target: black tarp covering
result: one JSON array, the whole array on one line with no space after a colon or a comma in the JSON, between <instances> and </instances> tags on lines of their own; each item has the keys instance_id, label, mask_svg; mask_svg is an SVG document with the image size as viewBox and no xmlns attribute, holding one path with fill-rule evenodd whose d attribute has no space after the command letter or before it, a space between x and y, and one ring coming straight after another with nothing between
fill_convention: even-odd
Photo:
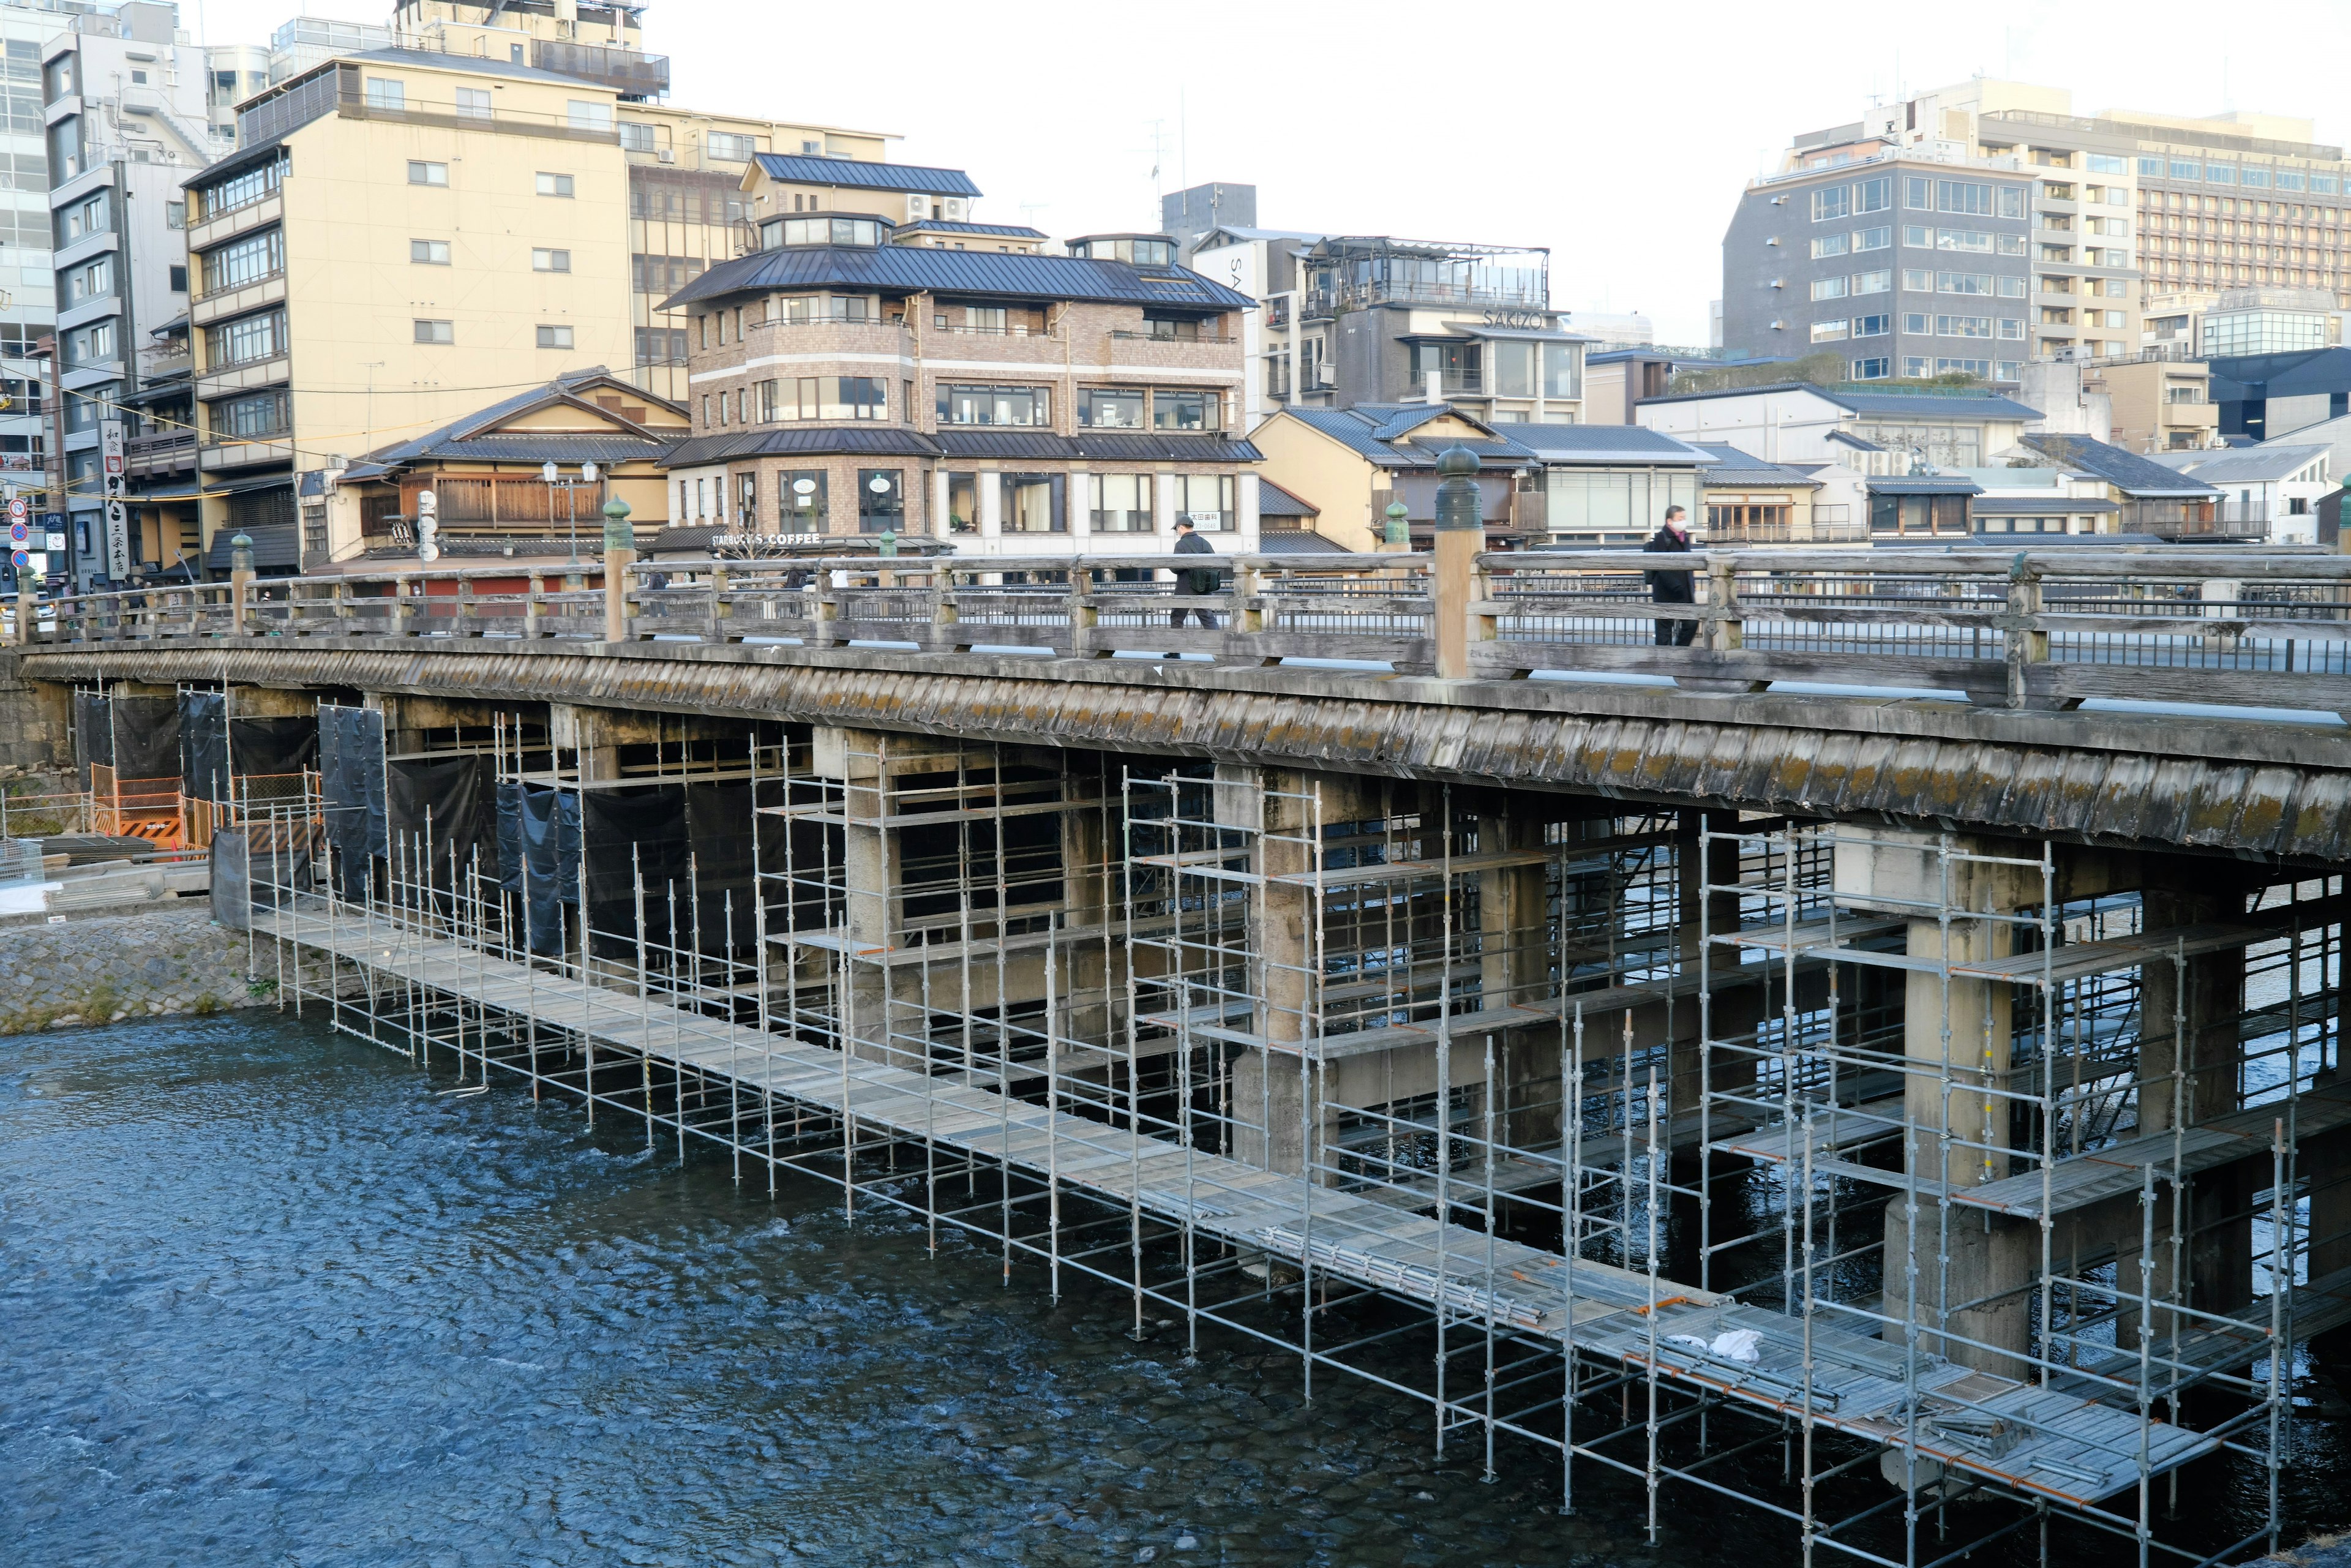
<instances>
[{"instance_id":1,"label":"black tarp covering","mask_svg":"<svg viewBox=\"0 0 2351 1568\"><path fill-rule=\"evenodd\" d=\"M499 864L492 758L479 753L453 756L391 759L386 766L386 826L395 842L392 857L403 883L427 882L435 888L451 889L453 852L456 889L467 891L469 872L476 866L494 890L498 879ZM429 859L429 873L420 877L420 862Z\"/></svg>"},{"instance_id":2,"label":"black tarp covering","mask_svg":"<svg viewBox=\"0 0 2351 1568\"><path fill-rule=\"evenodd\" d=\"M180 728L180 705L175 696L117 696L112 699L111 747L119 782L169 779L181 771Z\"/></svg>"},{"instance_id":3,"label":"black tarp covering","mask_svg":"<svg viewBox=\"0 0 2351 1568\"><path fill-rule=\"evenodd\" d=\"M291 896L311 890L311 863L321 844L316 831L308 823L266 823L216 830L209 851L209 890L213 918L230 929L248 929L251 910L282 907Z\"/></svg>"},{"instance_id":4,"label":"black tarp covering","mask_svg":"<svg viewBox=\"0 0 2351 1568\"><path fill-rule=\"evenodd\" d=\"M75 755L79 789L90 789L92 766L112 766L110 706L105 694L78 688L73 694Z\"/></svg>"},{"instance_id":5,"label":"black tarp covering","mask_svg":"<svg viewBox=\"0 0 2351 1568\"><path fill-rule=\"evenodd\" d=\"M501 885L517 902L517 916L526 925L532 952L553 956L565 950L561 905L578 905L580 894L580 796L572 790L502 779L497 786Z\"/></svg>"},{"instance_id":6,"label":"black tarp covering","mask_svg":"<svg viewBox=\"0 0 2351 1568\"><path fill-rule=\"evenodd\" d=\"M250 778L297 775L316 765L318 755L318 720L310 715L265 717L233 717L229 723L232 766L236 776Z\"/></svg>"},{"instance_id":7,"label":"black tarp covering","mask_svg":"<svg viewBox=\"0 0 2351 1568\"><path fill-rule=\"evenodd\" d=\"M319 720L320 787L327 830L333 848L338 890L347 897L363 897L371 888L384 887L384 872L373 864L388 857L382 714L362 708L322 705Z\"/></svg>"},{"instance_id":8,"label":"black tarp covering","mask_svg":"<svg viewBox=\"0 0 2351 1568\"><path fill-rule=\"evenodd\" d=\"M180 746L183 793L192 799L208 800L228 800L228 744L225 701L222 694L193 691L180 695L181 734Z\"/></svg>"},{"instance_id":9,"label":"black tarp covering","mask_svg":"<svg viewBox=\"0 0 2351 1568\"><path fill-rule=\"evenodd\" d=\"M748 782L695 781L580 791L589 915L601 956L633 957L637 878L643 882L644 937L649 948L671 946L671 918L674 909L677 947L698 945L707 955L748 954L756 946L752 794ZM782 863L781 820L769 817L756 820L777 864Z\"/></svg>"}]
</instances>

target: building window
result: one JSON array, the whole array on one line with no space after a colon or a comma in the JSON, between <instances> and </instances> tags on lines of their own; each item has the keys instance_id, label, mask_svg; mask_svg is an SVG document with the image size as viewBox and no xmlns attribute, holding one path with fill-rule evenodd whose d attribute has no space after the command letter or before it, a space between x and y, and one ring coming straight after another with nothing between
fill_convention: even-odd
<instances>
[{"instance_id":1,"label":"building window","mask_svg":"<svg viewBox=\"0 0 2351 1568\"><path fill-rule=\"evenodd\" d=\"M1858 338L1886 335L1891 330L1891 316L1886 314L1875 314L1856 317L1853 323L1853 336Z\"/></svg>"},{"instance_id":2,"label":"building window","mask_svg":"<svg viewBox=\"0 0 2351 1568\"><path fill-rule=\"evenodd\" d=\"M1991 338L1993 332L1992 319L1989 317L1959 315L1938 315L1936 319L1936 335L1977 338Z\"/></svg>"},{"instance_id":3,"label":"building window","mask_svg":"<svg viewBox=\"0 0 2351 1568\"><path fill-rule=\"evenodd\" d=\"M110 256L102 256L69 270L67 275L67 301L69 305L106 297L113 292L112 261Z\"/></svg>"},{"instance_id":4,"label":"building window","mask_svg":"<svg viewBox=\"0 0 2351 1568\"><path fill-rule=\"evenodd\" d=\"M111 321L101 321L69 331L64 335L66 362L72 366L110 361L115 358L116 349L115 327Z\"/></svg>"},{"instance_id":5,"label":"building window","mask_svg":"<svg viewBox=\"0 0 2351 1568\"><path fill-rule=\"evenodd\" d=\"M1844 218L1851 215L1851 192L1845 185L1820 187L1813 192L1813 220L1816 222Z\"/></svg>"},{"instance_id":6,"label":"building window","mask_svg":"<svg viewBox=\"0 0 2351 1568\"><path fill-rule=\"evenodd\" d=\"M1141 390L1115 388L1081 388L1078 394L1079 423L1085 427L1116 429L1143 429L1145 423L1146 393Z\"/></svg>"},{"instance_id":7,"label":"building window","mask_svg":"<svg viewBox=\"0 0 2351 1568\"><path fill-rule=\"evenodd\" d=\"M1581 396L1582 344L1551 342L1542 345L1543 396L1547 399L1576 400Z\"/></svg>"},{"instance_id":8,"label":"building window","mask_svg":"<svg viewBox=\"0 0 2351 1568\"><path fill-rule=\"evenodd\" d=\"M1849 336L1849 323L1845 319L1814 323L1810 329L1810 340L1816 343L1841 340Z\"/></svg>"},{"instance_id":9,"label":"building window","mask_svg":"<svg viewBox=\"0 0 2351 1568\"><path fill-rule=\"evenodd\" d=\"M172 265L167 267L167 282L168 291L176 294L185 294L188 290L189 272L184 265Z\"/></svg>"},{"instance_id":10,"label":"building window","mask_svg":"<svg viewBox=\"0 0 2351 1568\"><path fill-rule=\"evenodd\" d=\"M641 366L685 364L688 357L687 333L682 329L638 328L635 331L635 363Z\"/></svg>"},{"instance_id":11,"label":"building window","mask_svg":"<svg viewBox=\"0 0 2351 1568\"><path fill-rule=\"evenodd\" d=\"M280 189L286 161L278 159L194 193L204 218L213 218L264 200Z\"/></svg>"},{"instance_id":12,"label":"building window","mask_svg":"<svg viewBox=\"0 0 2351 1568\"><path fill-rule=\"evenodd\" d=\"M1938 272L1936 279L1937 291L1944 293L1990 296L1995 291L1992 275L1959 272Z\"/></svg>"},{"instance_id":13,"label":"building window","mask_svg":"<svg viewBox=\"0 0 2351 1568\"><path fill-rule=\"evenodd\" d=\"M184 200L165 202L164 208L167 229L177 231L185 229L187 204Z\"/></svg>"},{"instance_id":14,"label":"building window","mask_svg":"<svg viewBox=\"0 0 2351 1568\"><path fill-rule=\"evenodd\" d=\"M274 227L256 235L246 236L203 254L201 262L204 290L207 295L249 284L282 272L284 266L283 231Z\"/></svg>"},{"instance_id":15,"label":"building window","mask_svg":"<svg viewBox=\"0 0 2351 1568\"><path fill-rule=\"evenodd\" d=\"M613 128L612 105L605 101L571 99L567 101L567 122L571 131L609 133Z\"/></svg>"},{"instance_id":16,"label":"building window","mask_svg":"<svg viewBox=\"0 0 2351 1568\"><path fill-rule=\"evenodd\" d=\"M423 239L412 239L410 246L412 265L451 266L451 246L447 241Z\"/></svg>"},{"instance_id":17,"label":"building window","mask_svg":"<svg viewBox=\"0 0 2351 1568\"><path fill-rule=\"evenodd\" d=\"M2003 298L2024 298L2027 293L2027 280L2022 277L2003 276L1997 279L1998 295Z\"/></svg>"},{"instance_id":18,"label":"building window","mask_svg":"<svg viewBox=\"0 0 2351 1568\"><path fill-rule=\"evenodd\" d=\"M1856 253L1888 248L1892 246L1892 230L1890 226L1879 226L1855 232L1853 238L1853 248Z\"/></svg>"},{"instance_id":19,"label":"building window","mask_svg":"<svg viewBox=\"0 0 2351 1568\"><path fill-rule=\"evenodd\" d=\"M258 361L283 355L287 350L285 311L281 308L250 316L211 328L207 332L206 358L208 369L220 369Z\"/></svg>"},{"instance_id":20,"label":"building window","mask_svg":"<svg viewBox=\"0 0 2351 1568\"><path fill-rule=\"evenodd\" d=\"M532 250L532 267L535 271L568 273L571 271L571 254L569 249L540 247Z\"/></svg>"},{"instance_id":21,"label":"building window","mask_svg":"<svg viewBox=\"0 0 2351 1568\"><path fill-rule=\"evenodd\" d=\"M449 184L448 166L445 162L416 161L407 162L408 183L413 185L445 187Z\"/></svg>"},{"instance_id":22,"label":"building window","mask_svg":"<svg viewBox=\"0 0 2351 1568\"><path fill-rule=\"evenodd\" d=\"M2001 339L2022 340L2026 337L2025 323L2022 319L2002 318L1998 319L1998 335Z\"/></svg>"},{"instance_id":23,"label":"building window","mask_svg":"<svg viewBox=\"0 0 2351 1568\"><path fill-rule=\"evenodd\" d=\"M399 112L405 109L403 82L393 78L367 78L365 82L364 99L367 109Z\"/></svg>"},{"instance_id":24,"label":"building window","mask_svg":"<svg viewBox=\"0 0 2351 1568\"><path fill-rule=\"evenodd\" d=\"M622 146L624 151L642 153L653 153L656 150L656 135L654 127L648 123L622 121L618 128Z\"/></svg>"},{"instance_id":25,"label":"building window","mask_svg":"<svg viewBox=\"0 0 2351 1568\"><path fill-rule=\"evenodd\" d=\"M826 529L828 475L820 469L780 472L778 482L779 527L785 533L824 533Z\"/></svg>"},{"instance_id":26,"label":"building window","mask_svg":"<svg viewBox=\"0 0 2351 1568\"><path fill-rule=\"evenodd\" d=\"M814 295L788 297L775 302L774 315L794 326L827 321L865 321L873 319L872 300L865 296Z\"/></svg>"},{"instance_id":27,"label":"building window","mask_svg":"<svg viewBox=\"0 0 2351 1568\"><path fill-rule=\"evenodd\" d=\"M1817 301L1845 298L1849 285L1844 276L1816 279L1811 284L1810 296L1813 300Z\"/></svg>"},{"instance_id":28,"label":"building window","mask_svg":"<svg viewBox=\"0 0 2351 1568\"><path fill-rule=\"evenodd\" d=\"M489 90L460 88L455 90L455 108L458 118L484 121L494 119L493 97Z\"/></svg>"},{"instance_id":29,"label":"building window","mask_svg":"<svg viewBox=\"0 0 2351 1568\"><path fill-rule=\"evenodd\" d=\"M944 425L1008 425L1046 427L1051 424L1050 389L1031 387L940 384L936 391L935 407L938 422Z\"/></svg>"},{"instance_id":30,"label":"building window","mask_svg":"<svg viewBox=\"0 0 2351 1568\"><path fill-rule=\"evenodd\" d=\"M1174 509L1176 521L1189 520L1196 530L1204 532L1229 531L1235 527L1234 482L1232 476L1196 475L1172 476L1167 482L1175 487Z\"/></svg>"},{"instance_id":31,"label":"building window","mask_svg":"<svg viewBox=\"0 0 2351 1568\"><path fill-rule=\"evenodd\" d=\"M420 344L454 344L454 324L451 320L417 319L413 321L413 341Z\"/></svg>"},{"instance_id":32,"label":"building window","mask_svg":"<svg viewBox=\"0 0 2351 1568\"><path fill-rule=\"evenodd\" d=\"M757 137L716 131L710 131L705 136L705 150L711 158L721 162L747 162L756 155L758 149Z\"/></svg>"},{"instance_id":33,"label":"building window","mask_svg":"<svg viewBox=\"0 0 2351 1568\"><path fill-rule=\"evenodd\" d=\"M574 196L574 177L568 173L558 173L540 172L536 174L536 189L538 195L548 197L570 198ZM445 174L442 183L445 183Z\"/></svg>"},{"instance_id":34,"label":"building window","mask_svg":"<svg viewBox=\"0 0 2351 1568\"><path fill-rule=\"evenodd\" d=\"M705 270L705 263L699 258L640 254L632 256L632 288L633 292L656 294L665 297L682 288Z\"/></svg>"},{"instance_id":35,"label":"building window","mask_svg":"<svg viewBox=\"0 0 2351 1568\"><path fill-rule=\"evenodd\" d=\"M767 381L760 383L761 419L770 422L822 421L876 421L887 418L886 380L873 377L802 377Z\"/></svg>"},{"instance_id":36,"label":"building window","mask_svg":"<svg viewBox=\"0 0 2351 1568\"><path fill-rule=\"evenodd\" d=\"M1152 428L1161 431L1211 432L1221 428L1221 396L1216 392L1176 389L1155 389L1152 395Z\"/></svg>"},{"instance_id":37,"label":"building window","mask_svg":"<svg viewBox=\"0 0 2351 1568\"><path fill-rule=\"evenodd\" d=\"M1001 528L1004 533L1066 533L1066 476L1062 475L1006 473L1000 476Z\"/></svg>"},{"instance_id":38,"label":"building window","mask_svg":"<svg viewBox=\"0 0 2351 1568\"><path fill-rule=\"evenodd\" d=\"M1901 331L1910 334L1926 334L1930 332L1932 318L1928 314L1920 312L1905 312L1901 319Z\"/></svg>"},{"instance_id":39,"label":"building window","mask_svg":"<svg viewBox=\"0 0 2351 1568\"><path fill-rule=\"evenodd\" d=\"M1852 235L1844 234L1816 237L1812 241L1811 253L1814 259L1833 257L1847 254Z\"/></svg>"},{"instance_id":40,"label":"building window","mask_svg":"<svg viewBox=\"0 0 2351 1568\"><path fill-rule=\"evenodd\" d=\"M574 329L568 325L540 324L536 329L536 346L540 349L570 350L574 345Z\"/></svg>"},{"instance_id":41,"label":"building window","mask_svg":"<svg viewBox=\"0 0 2351 1568\"><path fill-rule=\"evenodd\" d=\"M1097 474L1091 476L1091 525L1095 532L1154 532L1153 476L1145 474Z\"/></svg>"},{"instance_id":42,"label":"building window","mask_svg":"<svg viewBox=\"0 0 2351 1568\"><path fill-rule=\"evenodd\" d=\"M273 390L226 400L211 404L211 431L215 439L253 439L282 435L290 429L290 411L287 392L283 389Z\"/></svg>"},{"instance_id":43,"label":"building window","mask_svg":"<svg viewBox=\"0 0 2351 1568\"><path fill-rule=\"evenodd\" d=\"M1882 269L1854 276L1853 291L1856 296L1891 291L1893 277L1891 269Z\"/></svg>"},{"instance_id":44,"label":"building window","mask_svg":"<svg viewBox=\"0 0 2351 1568\"><path fill-rule=\"evenodd\" d=\"M1854 360L1851 363L1853 379L1862 381L1889 378L1891 371L1891 362L1888 358L1881 356Z\"/></svg>"},{"instance_id":45,"label":"building window","mask_svg":"<svg viewBox=\"0 0 2351 1568\"><path fill-rule=\"evenodd\" d=\"M859 529L860 533L904 532L905 514L903 469L862 469L858 471Z\"/></svg>"}]
</instances>

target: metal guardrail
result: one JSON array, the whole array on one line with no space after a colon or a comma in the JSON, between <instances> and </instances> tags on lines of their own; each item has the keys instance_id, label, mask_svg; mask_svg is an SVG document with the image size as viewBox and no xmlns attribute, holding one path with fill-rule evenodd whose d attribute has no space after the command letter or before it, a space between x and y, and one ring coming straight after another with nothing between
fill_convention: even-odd
<instances>
[{"instance_id":1,"label":"metal guardrail","mask_svg":"<svg viewBox=\"0 0 2351 1568\"><path fill-rule=\"evenodd\" d=\"M1064 657L1193 653L1254 666L1300 660L1359 662L1403 673L1512 679L1538 674L1665 677L1703 689L1759 691L1775 681L1956 692L1990 706L2061 709L2095 696L2351 712L2351 557L2204 549L1881 552L1783 548L1663 558L1620 551L1362 555L848 558L628 567L623 621L630 642L777 643L893 655L1039 651ZM568 586L561 569L492 565L60 597L46 605L33 641L43 647L319 637L602 641L608 607L599 564ZM1688 572L1694 602L1654 602L1646 571ZM1217 569L1218 591L1196 596L1173 573Z\"/></svg>"}]
</instances>

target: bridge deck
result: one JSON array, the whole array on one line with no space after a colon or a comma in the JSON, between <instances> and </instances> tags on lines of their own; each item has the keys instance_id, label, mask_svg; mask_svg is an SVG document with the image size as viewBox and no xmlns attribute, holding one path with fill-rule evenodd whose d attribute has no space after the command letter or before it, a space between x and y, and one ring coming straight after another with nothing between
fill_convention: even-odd
<instances>
[{"instance_id":1,"label":"bridge deck","mask_svg":"<svg viewBox=\"0 0 2351 1568\"><path fill-rule=\"evenodd\" d=\"M255 912L254 927L306 949L452 998L903 1138L948 1147L1226 1242L1428 1305L1455 1321L1492 1323L1510 1334L1562 1343L1690 1390L1704 1390L1771 1413L1810 1414L1821 1425L1877 1444L1906 1442L1906 1348L1814 1321L1808 1343L1803 1321L1646 1274L1537 1249L1378 1201L975 1087L726 1022L657 999L581 983L380 919L304 918L299 905L290 912ZM1992 1376L1921 1354L1917 1454L2020 1491L2086 1507L2138 1481L2143 1426L2132 1409ZM2145 1449L2152 1474L2214 1451L2217 1439L2164 1423L2148 1424ZM2022 1438L1997 1456L1933 1424L1938 1411L2002 1417ZM1762 1342L1758 1363L1718 1359L1701 1346L1732 1328L1754 1329Z\"/></svg>"}]
</instances>

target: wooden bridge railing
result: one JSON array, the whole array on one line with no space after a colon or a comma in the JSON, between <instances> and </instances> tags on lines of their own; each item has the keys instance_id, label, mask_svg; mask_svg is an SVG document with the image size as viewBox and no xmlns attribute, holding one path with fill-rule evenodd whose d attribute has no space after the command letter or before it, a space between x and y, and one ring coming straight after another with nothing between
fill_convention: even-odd
<instances>
[{"instance_id":1,"label":"wooden bridge railing","mask_svg":"<svg viewBox=\"0 0 2351 1568\"><path fill-rule=\"evenodd\" d=\"M1760 690L1773 681L1958 692L1991 706L2044 708L2109 696L2351 713L2351 558L2313 553L2079 549L2044 552L1763 550L1658 557L1615 551L1464 555L1447 583L1429 555L1016 558L955 557L630 566L623 588L631 642L774 643L892 653L1041 652L1063 657L1192 654L1240 664L1367 664L1401 673L1506 678L1561 674L1665 677L1704 690ZM216 583L51 601L30 641L49 647L278 636L601 641L607 598L599 582L554 570L478 567L259 581L242 591ZM1662 567L1691 573L1693 602L1655 603L1644 572ZM1171 573L1198 567L1221 572L1218 591L1194 596ZM1438 622L1440 603L1464 606L1450 658Z\"/></svg>"}]
</instances>

